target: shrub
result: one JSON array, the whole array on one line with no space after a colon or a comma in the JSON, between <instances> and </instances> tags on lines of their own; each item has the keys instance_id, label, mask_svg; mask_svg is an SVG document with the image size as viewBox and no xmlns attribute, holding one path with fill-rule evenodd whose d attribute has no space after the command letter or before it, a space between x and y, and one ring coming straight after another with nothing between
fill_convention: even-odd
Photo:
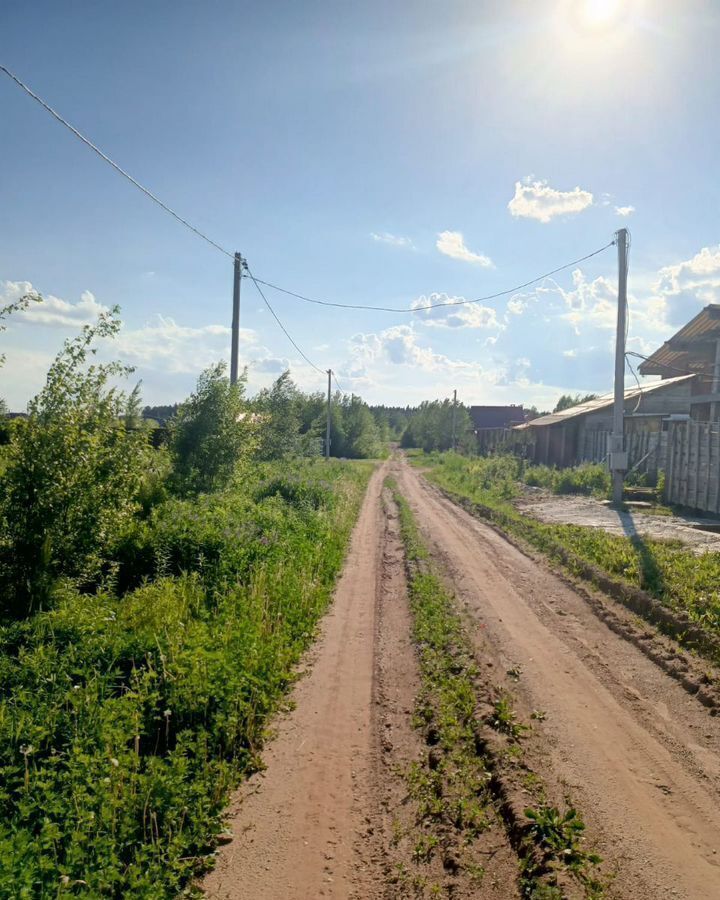
<instances>
[{"instance_id":1,"label":"shrub","mask_svg":"<svg viewBox=\"0 0 720 900\"><path fill-rule=\"evenodd\" d=\"M117 363L86 365L96 339L112 337L120 327L116 309L101 315L95 325L85 327L79 336L67 341L49 370L45 387L28 405L29 416L10 443L2 497L2 534L0 552L4 583L3 612L22 616L46 603L53 581L63 574L86 584L99 577L110 547L137 510L136 500L149 451L144 432L127 430L124 418L132 413L136 400L110 384L131 371Z\"/></svg>"},{"instance_id":2,"label":"shrub","mask_svg":"<svg viewBox=\"0 0 720 900\"><path fill-rule=\"evenodd\" d=\"M172 486L177 493L185 495L218 490L228 485L241 461L249 459L254 449L255 424L244 400L245 379L241 379L233 386L225 375L225 363L218 363L204 371L199 378L195 392L180 407L176 416L169 424L169 448L173 465Z\"/></svg>"},{"instance_id":3,"label":"shrub","mask_svg":"<svg viewBox=\"0 0 720 900\"><path fill-rule=\"evenodd\" d=\"M230 787L257 765L265 725L328 603L370 468L337 464L283 465L283 470L263 468L256 483L233 487L221 495L162 503L140 527L149 548L163 543L194 571L184 575L159 577L118 598L106 588L90 596L65 583L57 589L54 607L27 620L0 627L0 897L55 897L58 892L93 897L176 898L190 877L202 869L215 841ZM281 484L284 477L296 486L289 502L277 492L263 496L261 485ZM318 507L291 499L307 495L319 499ZM200 559L214 554L213 567Z\"/></svg>"}]
</instances>

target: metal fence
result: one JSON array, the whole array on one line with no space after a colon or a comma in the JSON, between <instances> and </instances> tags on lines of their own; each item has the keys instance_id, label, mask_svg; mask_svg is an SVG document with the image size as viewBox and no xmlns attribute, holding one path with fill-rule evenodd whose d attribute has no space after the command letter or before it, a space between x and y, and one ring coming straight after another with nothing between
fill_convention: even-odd
<instances>
[{"instance_id":1,"label":"metal fence","mask_svg":"<svg viewBox=\"0 0 720 900\"><path fill-rule=\"evenodd\" d=\"M664 457L665 485L665 502L714 513L720 513L720 424L685 421L669 423Z\"/></svg>"}]
</instances>

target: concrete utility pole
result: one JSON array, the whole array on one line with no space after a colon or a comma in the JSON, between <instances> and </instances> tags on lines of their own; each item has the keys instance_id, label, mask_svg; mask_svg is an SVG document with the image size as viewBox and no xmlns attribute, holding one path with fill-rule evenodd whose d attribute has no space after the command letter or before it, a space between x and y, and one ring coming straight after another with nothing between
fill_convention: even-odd
<instances>
[{"instance_id":1,"label":"concrete utility pole","mask_svg":"<svg viewBox=\"0 0 720 900\"><path fill-rule=\"evenodd\" d=\"M326 430L325 453L326 460L330 458L330 439L331 417L331 384L332 370L328 368L327 373L328 377L327 400L327 413Z\"/></svg>"},{"instance_id":2,"label":"concrete utility pole","mask_svg":"<svg viewBox=\"0 0 720 900\"><path fill-rule=\"evenodd\" d=\"M453 452L456 448L456 424L457 402L457 391L455 388L453 398L452 423L452 446Z\"/></svg>"},{"instance_id":3,"label":"concrete utility pole","mask_svg":"<svg viewBox=\"0 0 720 900\"><path fill-rule=\"evenodd\" d=\"M243 259L240 253L235 253L234 258L233 308L232 319L231 350L231 357L230 378L231 384L236 384L238 377L239 333L240 301L240 289L242 273Z\"/></svg>"},{"instance_id":4,"label":"concrete utility pole","mask_svg":"<svg viewBox=\"0 0 720 900\"><path fill-rule=\"evenodd\" d=\"M624 444L625 347L626 333L628 242L628 231L624 227L616 233L618 252L618 301L615 361L614 401L613 412L613 430L610 437L609 454L610 469L612 474L612 503L617 506L621 505L623 497L624 475L628 467L628 460Z\"/></svg>"}]
</instances>

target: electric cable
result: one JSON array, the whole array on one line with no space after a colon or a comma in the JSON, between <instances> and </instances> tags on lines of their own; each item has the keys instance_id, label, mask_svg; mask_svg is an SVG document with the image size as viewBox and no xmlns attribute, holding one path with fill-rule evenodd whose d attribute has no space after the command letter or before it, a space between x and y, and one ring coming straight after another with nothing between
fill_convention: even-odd
<instances>
[{"instance_id":1,"label":"electric cable","mask_svg":"<svg viewBox=\"0 0 720 900\"><path fill-rule=\"evenodd\" d=\"M275 320L292 345L301 356L310 366L321 374L325 375L326 371L314 364L302 350L290 334L280 319L267 299L258 282L245 262L245 271L254 284L265 304Z\"/></svg>"},{"instance_id":2,"label":"electric cable","mask_svg":"<svg viewBox=\"0 0 720 900\"><path fill-rule=\"evenodd\" d=\"M331 375L332 379L335 383L336 387L341 393L345 393L344 389L343 389L339 383L335 374L334 370L331 370Z\"/></svg>"},{"instance_id":3,"label":"electric cable","mask_svg":"<svg viewBox=\"0 0 720 900\"><path fill-rule=\"evenodd\" d=\"M148 189L129 174L55 110L18 77L0 63L0 70L4 73L57 120L109 165L138 189L184 226L208 243L233 260L235 255L217 243L173 210Z\"/></svg>"},{"instance_id":4,"label":"electric cable","mask_svg":"<svg viewBox=\"0 0 720 900\"><path fill-rule=\"evenodd\" d=\"M309 297L279 286L273 283L258 278L257 283L305 302L318 305L337 308L399 313L416 313L439 307L452 307L480 303L512 294L541 281L557 273L587 260L603 252L616 243L615 239L600 248L582 257L565 264L514 287L473 299L458 299L445 302L429 303L423 306L411 307L400 307L374 306L363 304L348 304Z\"/></svg>"}]
</instances>

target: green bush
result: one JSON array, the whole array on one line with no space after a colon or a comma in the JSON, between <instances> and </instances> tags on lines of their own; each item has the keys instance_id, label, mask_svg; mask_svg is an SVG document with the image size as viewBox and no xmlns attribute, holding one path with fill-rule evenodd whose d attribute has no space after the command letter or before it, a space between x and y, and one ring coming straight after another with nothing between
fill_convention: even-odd
<instances>
[{"instance_id":1,"label":"green bush","mask_svg":"<svg viewBox=\"0 0 720 900\"><path fill-rule=\"evenodd\" d=\"M225 375L225 363L219 363L205 370L199 378L195 392L180 406L176 416L169 422L169 447L173 468L171 482L174 490L182 496L222 489L227 486L235 475L241 462L249 460L255 448L255 422L244 399L244 378L233 385Z\"/></svg>"},{"instance_id":2,"label":"green bush","mask_svg":"<svg viewBox=\"0 0 720 900\"><path fill-rule=\"evenodd\" d=\"M19 617L46 604L53 582L59 576L69 576L88 584L99 577L112 543L132 519L138 507L137 498L150 450L144 432L126 428L125 419L132 414L136 401L111 384L130 370L116 363L87 365L95 340L114 336L120 326L116 309L100 316L96 325L86 326L78 337L67 341L49 370L45 387L28 405L29 417L17 431L8 449L0 503L0 567L1 613Z\"/></svg>"},{"instance_id":3,"label":"green bush","mask_svg":"<svg viewBox=\"0 0 720 900\"><path fill-rule=\"evenodd\" d=\"M36 898L64 891L72 895L152 898L173 897L207 861L230 788L257 763L265 722L292 678L292 671L328 603L371 468L357 464L286 464L263 468L252 483L194 501L170 500L139 525L156 578L120 596L106 588L96 594L82 594L67 583L56 588L52 609L0 628L0 896ZM157 576L160 547L166 555L166 569L187 569L185 574ZM292 495L266 489L286 479L295 484Z\"/></svg>"},{"instance_id":4,"label":"green bush","mask_svg":"<svg viewBox=\"0 0 720 900\"><path fill-rule=\"evenodd\" d=\"M602 497L608 496L611 488L611 477L607 468L601 464L586 463L572 468L558 469L542 465L538 466L528 466L525 470L523 477L524 482L531 486L543 487L557 494L578 494Z\"/></svg>"}]
</instances>

